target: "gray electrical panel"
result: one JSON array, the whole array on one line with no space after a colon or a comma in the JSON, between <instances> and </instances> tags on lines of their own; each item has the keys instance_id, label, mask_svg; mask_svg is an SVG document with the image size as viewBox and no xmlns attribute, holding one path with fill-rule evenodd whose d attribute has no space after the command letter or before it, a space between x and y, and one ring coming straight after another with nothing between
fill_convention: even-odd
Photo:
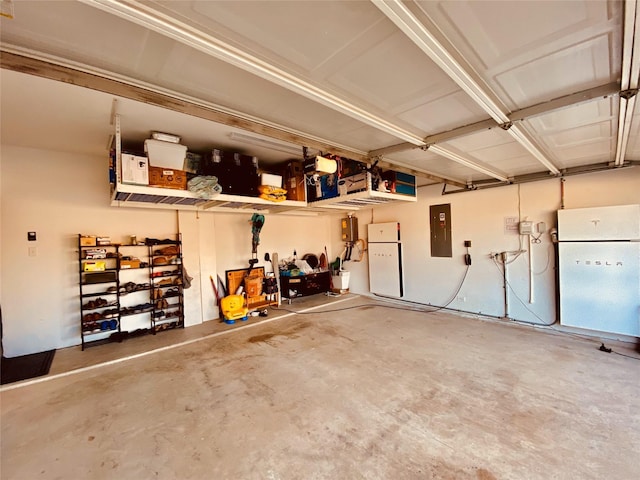
<instances>
[{"instance_id":1,"label":"gray electrical panel","mask_svg":"<svg viewBox=\"0 0 640 480\"><path fill-rule=\"evenodd\" d=\"M452 257L451 224L451 208L450 204L443 204L439 205L434 205L430 206L431 247L431 257Z\"/></svg>"},{"instance_id":2,"label":"gray electrical panel","mask_svg":"<svg viewBox=\"0 0 640 480\"><path fill-rule=\"evenodd\" d=\"M345 218L341 219L342 241L347 242L355 242L358 238L358 222L356 217L350 217Z\"/></svg>"}]
</instances>

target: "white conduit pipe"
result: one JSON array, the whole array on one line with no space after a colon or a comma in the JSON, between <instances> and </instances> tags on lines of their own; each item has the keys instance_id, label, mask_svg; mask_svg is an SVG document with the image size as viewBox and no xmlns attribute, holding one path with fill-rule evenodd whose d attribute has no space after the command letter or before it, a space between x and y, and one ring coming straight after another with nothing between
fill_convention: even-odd
<instances>
[{"instance_id":1,"label":"white conduit pipe","mask_svg":"<svg viewBox=\"0 0 640 480\"><path fill-rule=\"evenodd\" d=\"M533 266L532 246L531 239L530 235L527 235L528 245L528 258L529 280L529 303L532 304L534 303L534 281Z\"/></svg>"}]
</instances>

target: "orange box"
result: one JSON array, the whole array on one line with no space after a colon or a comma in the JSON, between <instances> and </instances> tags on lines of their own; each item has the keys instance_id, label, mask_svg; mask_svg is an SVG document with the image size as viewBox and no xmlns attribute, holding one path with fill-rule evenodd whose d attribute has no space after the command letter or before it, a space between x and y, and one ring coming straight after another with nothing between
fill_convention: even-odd
<instances>
[{"instance_id":1,"label":"orange box","mask_svg":"<svg viewBox=\"0 0 640 480\"><path fill-rule=\"evenodd\" d=\"M149 166L149 185L156 187L176 189L186 190L187 184L187 175L185 171L165 168L161 167L157 167Z\"/></svg>"},{"instance_id":2,"label":"orange box","mask_svg":"<svg viewBox=\"0 0 640 480\"><path fill-rule=\"evenodd\" d=\"M120 264L120 268L123 269L136 268L140 268L140 260L121 260Z\"/></svg>"},{"instance_id":3,"label":"orange box","mask_svg":"<svg viewBox=\"0 0 640 480\"><path fill-rule=\"evenodd\" d=\"M81 236L80 239L80 245L83 246L96 246L96 237L94 236Z\"/></svg>"}]
</instances>

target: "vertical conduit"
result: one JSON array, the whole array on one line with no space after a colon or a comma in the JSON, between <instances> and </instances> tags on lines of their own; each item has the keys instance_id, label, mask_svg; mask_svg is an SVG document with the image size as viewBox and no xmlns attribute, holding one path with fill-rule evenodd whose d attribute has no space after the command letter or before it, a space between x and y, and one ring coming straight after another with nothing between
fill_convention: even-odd
<instances>
[{"instance_id":1,"label":"vertical conduit","mask_svg":"<svg viewBox=\"0 0 640 480\"><path fill-rule=\"evenodd\" d=\"M528 234L526 237L528 241L528 247L527 245L528 253L528 258L529 280L529 303L532 304L534 303L534 281L533 266L532 245L531 238Z\"/></svg>"},{"instance_id":2,"label":"vertical conduit","mask_svg":"<svg viewBox=\"0 0 640 480\"><path fill-rule=\"evenodd\" d=\"M507 264L508 252L501 252L501 258L503 265L503 280L504 296L505 318L509 318L509 312L508 291L508 281L507 268Z\"/></svg>"}]
</instances>

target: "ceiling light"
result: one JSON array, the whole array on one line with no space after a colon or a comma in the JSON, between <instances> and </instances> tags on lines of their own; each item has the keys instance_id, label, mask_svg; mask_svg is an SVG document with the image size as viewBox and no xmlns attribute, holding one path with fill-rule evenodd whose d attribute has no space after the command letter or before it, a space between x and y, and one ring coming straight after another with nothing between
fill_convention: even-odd
<instances>
[{"instance_id":1,"label":"ceiling light","mask_svg":"<svg viewBox=\"0 0 640 480\"><path fill-rule=\"evenodd\" d=\"M425 145L421 137L402 128L312 84L226 43L202 31L155 10L151 6L140 3L126 3L113 0L81 0L82 2L147 28L242 69L320 103L326 106L392 135L416 145Z\"/></svg>"},{"instance_id":2,"label":"ceiling light","mask_svg":"<svg viewBox=\"0 0 640 480\"><path fill-rule=\"evenodd\" d=\"M260 137L233 132L228 136L232 139L243 143L248 144L297 156L302 158L302 147L298 147L294 145L281 142L272 139Z\"/></svg>"},{"instance_id":3,"label":"ceiling light","mask_svg":"<svg viewBox=\"0 0 640 480\"><path fill-rule=\"evenodd\" d=\"M508 183L509 179L503 175L482 166L469 159L463 157L438 145L431 145L428 150L461 164L489 176Z\"/></svg>"}]
</instances>

